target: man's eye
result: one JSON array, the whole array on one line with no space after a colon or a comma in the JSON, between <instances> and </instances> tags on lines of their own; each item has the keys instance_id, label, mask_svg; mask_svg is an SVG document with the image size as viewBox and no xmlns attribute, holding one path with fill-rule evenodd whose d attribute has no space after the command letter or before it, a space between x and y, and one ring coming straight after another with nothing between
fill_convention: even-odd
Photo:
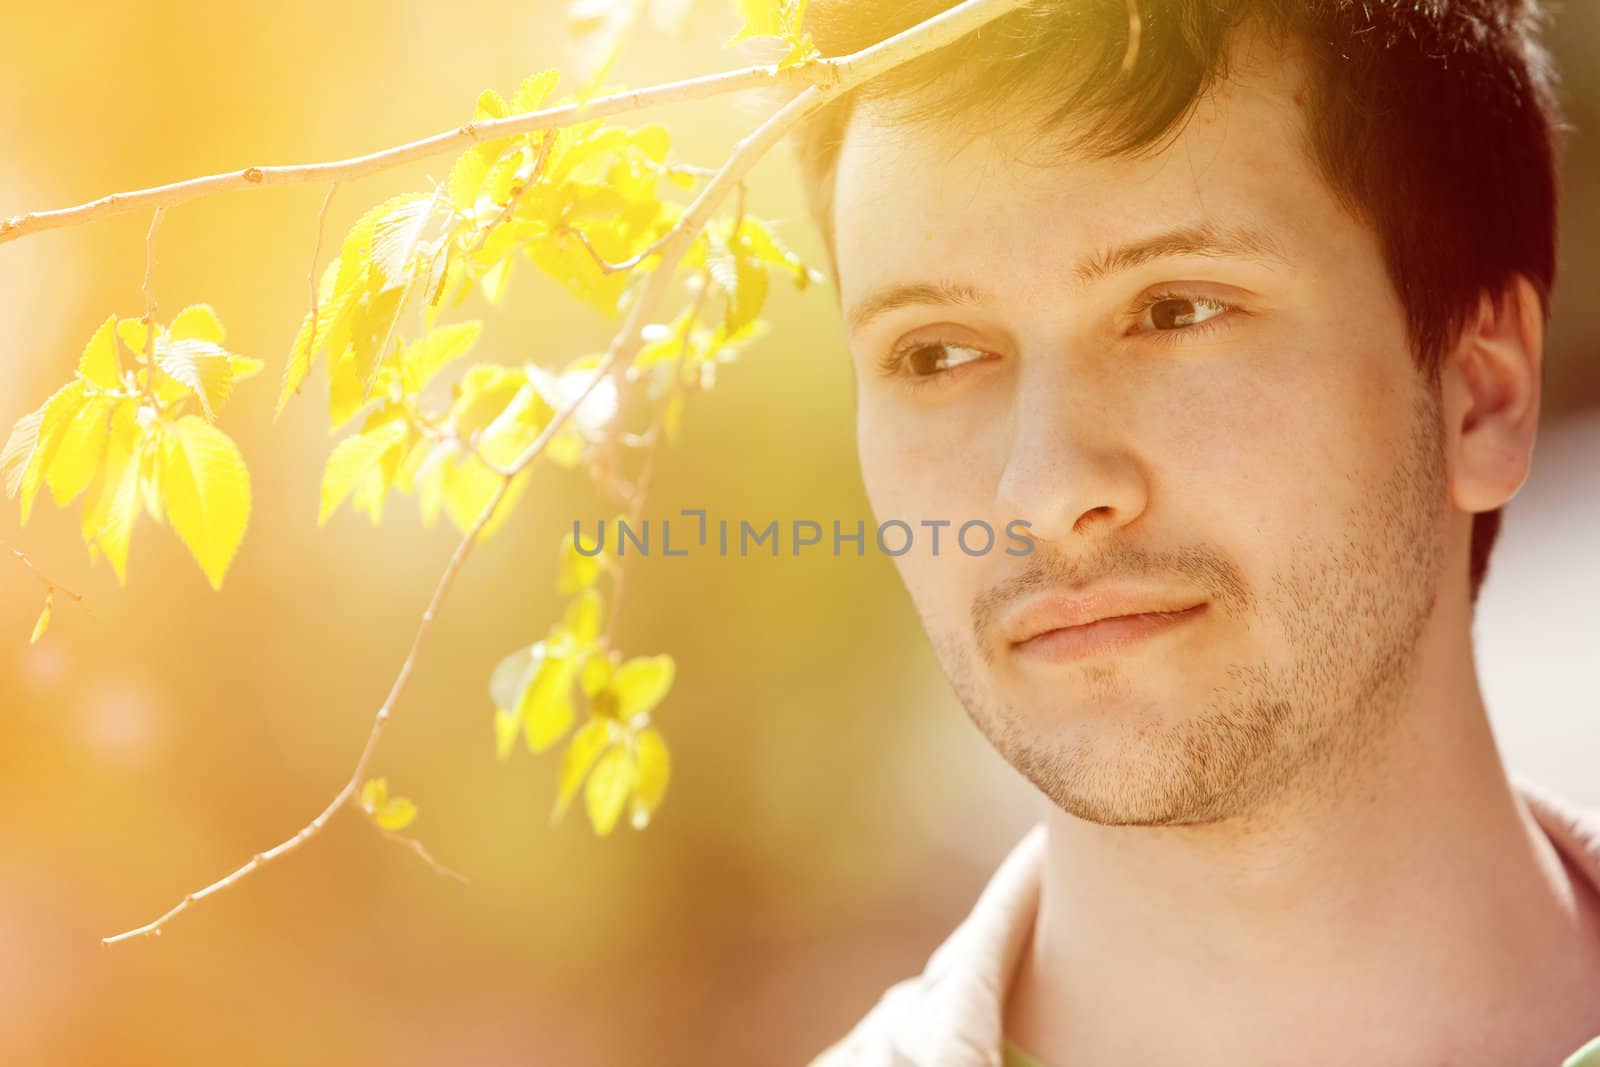
<instances>
[{"instance_id":1,"label":"man's eye","mask_svg":"<svg viewBox=\"0 0 1600 1067\"><path fill-rule=\"evenodd\" d=\"M922 384L960 366L984 359L986 352L969 346L937 341L917 341L894 349L881 360L881 367L887 377L904 379L910 385Z\"/></svg>"},{"instance_id":2,"label":"man's eye","mask_svg":"<svg viewBox=\"0 0 1600 1067\"><path fill-rule=\"evenodd\" d=\"M1201 325L1232 309L1232 305L1208 297L1171 294L1158 294L1145 303L1141 316L1140 327L1147 330L1169 331Z\"/></svg>"}]
</instances>

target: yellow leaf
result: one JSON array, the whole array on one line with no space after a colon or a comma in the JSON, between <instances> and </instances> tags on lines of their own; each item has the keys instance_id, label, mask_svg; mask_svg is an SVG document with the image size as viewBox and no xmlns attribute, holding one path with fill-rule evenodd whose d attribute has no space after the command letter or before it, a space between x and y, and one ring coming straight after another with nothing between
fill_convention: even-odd
<instances>
[{"instance_id":1,"label":"yellow leaf","mask_svg":"<svg viewBox=\"0 0 1600 1067\"><path fill-rule=\"evenodd\" d=\"M198 399L207 418L214 420L217 410L228 397L235 379L230 355L216 343L198 339L163 339L157 343L157 365L167 375L187 387Z\"/></svg>"},{"instance_id":2,"label":"yellow leaf","mask_svg":"<svg viewBox=\"0 0 1600 1067\"><path fill-rule=\"evenodd\" d=\"M570 729L575 716L572 704L572 692L574 665L569 658L560 656L545 656L531 682L524 690L518 710L530 751L537 755L548 749Z\"/></svg>"},{"instance_id":3,"label":"yellow leaf","mask_svg":"<svg viewBox=\"0 0 1600 1067\"><path fill-rule=\"evenodd\" d=\"M585 554L577 551L574 535L570 532L563 536L558 575L558 592L565 597L593 585L597 581L604 562L604 552L600 551Z\"/></svg>"},{"instance_id":4,"label":"yellow leaf","mask_svg":"<svg viewBox=\"0 0 1600 1067\"><path fill-rule=\"evenodd\" d=\"M456 466L446 478L445 507L451 518L462 532L466 531L486 509L493 487L499 483L499 477L485 470L476 460ZM508 490L480 533L480 540L493 536L505 523L526 491L531 475L531 471L524 471L511 480ZM477 481L478 489L469 491L462 487L465 480Z\"/></svg>"},{"instance_id":5,"label":"yellow leaf","mask_svg":"<svg viewBox=\"0 0 1600 1067\"><path fill-rule=\"evenodd\" d=\"M329 455L322 481L318 526L323 525L343 501L381 462L391 451L401 448L409 432L409 425L402 419L397 419L372 430L353 435L340 442Z\"/></svg>"},{"instance_id":6,"label":"yellow leaf","mask_svg":"<svg viewBox=\"0 0 1600 1067\"><path fill-rule=\"evenodd\" d=\"M446 190L451 202L459 211L470 212L475 209L481 188L490 163L498 154L498 141L477 144L460 155L452 165L446 180ZM494 155L489 152L490 145L497 146Z\"/></svg>"},{"instance_id":7,"label":"yellow leaf","mask_svg":"<svg viewBox=\"0 0 1600 1067\"><path fill-rule=\"evenodd\" d=\"M725 47L753 37L764 36L782 36L787 30L784 17L785 0L734 0L734 7L742 20L742 26L738 32L724 43Z\"/></svg>"},{"instance_id":8,"label":"yellow leaf","mask_svg":"<svg viewBox=\"0 0 1600 1067\"><path fill-rule=\"evenodd\" d=\"M496 119L505 117L507 113L505 102L498 92L492 89L486 89L480 95L476 103L473 122L477 122L489 119Z\"/></svg>"},{"instance_id":9,"label":"yellow leaf","mask_svg":"<svg viewBox=\"0 0 1600 1067\"><path fill-rule=\"evenodd\" d=\"M453 361L462 357L475 344L481 333L482 321L469 321L434 329L407 347L402 358L402 379L406 393L415 394L424 389L438 372Z\"/></svg>"},{"instance_id":10,"label":"yellow leaf","mask_svg":"<svg viewBox=\"0 0 1600 1067\"><path fill-rule=\"evenodd\" d=\"M490 674L489 691L492 701L497 708L508 710L515 709L520 702L523 691L531 681L544 656L544 642L539 642L532 646L521 648L502 658Z\"/></svg>"},{"instance_id":11,"label":"yellow leaf","mask_svg":"<svg viewBox=\"0 0 1600 1067\"><path fill-rule=\"evenodd\" d=\"M509 111L518 114L536 110L541 107L559 79L559 72L556 68L529 75L521 84L515 93Z\"/></svg>"},{"instance_id":12,"label":"yellow leaf","mask_svg":"<svg viewBox=\"0 0 1600 1067\"><path fill-rule=\"evenodd\" d=\"M558 794L551 818L552 823L558 821L563 815L591 767L609 742L609 724L602 720L592 718L573 737L564 754L559 776Z\"/></svg>"},{"instance_id":13,"label":"yellow leaf","mask_svg":"<svg viewBox=\"0 0 1600 1067\"><path fill-rule=\"evenodd\" d=\"M681 425L684 402L684 395L680 392L676 392L667 400L663 416L663 429L668 443L677 444L681 438Z\"/></svg>"},{"instance_id":14,"label":"yellow leaf","mask_svg":"<svg viewBox=\"0 0 1600 1067\"><path fill-rule=\"evenodd\" d=\"M175 340L191 339L220 345L224 338L225 330L210 304L198 304L186 307L171 321L168 334Z\"/></svg>"},{"instance_id":15,"label":"yellow leaf","mask_svg":"<svg viewBox=\"0 0 1600 1067\"><path fill-rule=\"evenodd\" d=\"M43 609L38 617L30 638L30 644L37 643L46 631L52 616L54 588L48 588L46 594Z\"/></svg>"},{"instance_id":16,"label":"yellow leaf","mask_svg":"<svg viewBox=\"0 0 1600 1067\"><path fill-rule=\"evenodd\" d=\"M90 549L91 559L102 552L114 569L120 584L125 584L126 560L131 539L131 531L139 507L142 458L140 452L141 431L137 423L135 402L130 400L119 404L112 417L112 431L106 447L106 460L90 492L83 515L83 536Z\"/></svg>"},{"instance_id":17,"label":"yellow leaf","mask_svg":"<svg viewBox=\"0 0 1600 1067\"><path fill-rule=\"evenodd\" d=\"M260 373L264 368L264 361L255 358L229 353L229 359L233 382L236 383Z\"/></svg>"},{"instance_id":18,"label":"yellow leaf","mask_svg":"<svg viewBox=\"0 0 1600 1067\"><path fill-rule=\"evenodd\" d=\"M150 328L138 318L123 318L116 324L116 333L130 352L141 361L150 353ZM159 340L160 333L158 329L155 336Z\"/></svg>"},{"instance_id":19,"label":"yellow leaf","mask_svg":"<svg viewBox=\"0 0 1600 1067\"><path fill-rule=\"evenodd\" d=\"M4 446L0 451L0 479L3 483L8 497L15 497L19 489L31 455L36 447L46 405L21 417L13 427Z\"/></svg>"},{"instance_id":20,"label":"yellow leaf","mask_svg":"<svg viewBox=\"0 0 1600 1067\"><path fill-rule=\"evenodd\" d=\"M667 127L657 122L635 128L631 133L630 139L632 145L650 159L658 163L664 163L670 150L670 133Z\"/></svg>"},{"instance_id":21,"label":"yellow leaf","mask_svg":"<svg viewBox=\"0 0 1600 1067\"><path fill-rule=\"evenodd\" d=\"M158 455L146 454L141 462L140 471L140 497L150 518L156 522L163 522L165 509L162 497L161 476L161 468Z\"/></svg>"},{"instance_id":22,"label":"yellow leaf","mask_svg":"<svg viewBox=\"0 0 1600 1067\"><path fill-rule=\"evenodd\" d=\"M561 626L561 631L580 647L592 645L598 636L604 607L602 595L595 588L585 588L569 604L564 614Z\"/></svg>"},{"instance_id":23,"label":"yellow leaf","mask_svg":"<svg viewBox=\"0 0 1600 1067\"><path fill-rule=\"evenodd\" d=\"M381 828L393 832L402 830L416 818L417 808L413 801L404 797L397 797L391 799L374 813L374 820Z\"/></svg>"},{"instance_id":24,"label":"yellow leaf","mask_svg":"<svg viewBox=\"0 0 1600 1067\"><path fill-rule=\"evenodd\" d=\"M386 286L405 285L414 270L412 260L429 222L436 216L434 198L418 193L395 198L391 209L374 221L369 261Z\"/></svg>"},{"instance_id":25,"label":"yellow leaf","mask_svg":"<svg viewBox=\"0 0 1600 1067\"><path fill-rule=\"evenodd\" d=\"M485 300L492 305L498 305L502 300L509 285L509 276L513 261L509 256L494 264L480 277L480 286Z\"/></svg>"},{"instance_id":26,"label":"yellow leaf","mask_svg":"<svg viewBox=\"0 0 1600 1067\"><path fill-rule=\"evenodd\" d=\"M311 337L312 317L308 308L291 346L290 356L284 372L280 394L275 411L275 417L281 413L290 396L298 392L309 372L312 359L322 343L329 335L332 322L338 318L348 297L348 293L338 302L333 297L341 261L335 260L326 266L319 281L315 338Z\"/></svg>"},{"instance_id":27,"label":"yellow leaf","mask_svg":"<svg viewBox=\"0 0 1600 1067\"><path fill-rule=\"evenodd\" d=\"M632 798L630 819L634 829L643 829L659 807L665 793L670 775L670 757L666 743L658 731L648 727L636 736L637 782Z\"/></svg>"},{"instance_id":28,"label":"yellow leaf","mask_svg":"<svg viewBox=\"0 0 1600 1067\"><path fill-rule=\"evenodd\" d=\"M97 329L81 355L77 368L77 374L82 380L99 388L111 390L121 386L121 367L116 347L116 329L117 317L113 314Z\"/></svg>"},{"instance_id":29,"label":"yellow leaf","mask_svg":"<svg viewBox=\"0 0 1600 1067\"><path fill-rule=\"evenodd\" d=\"M596 832L604 837L611 832L637 780L637 763L632 753L626 747L616 746L606 752L595 765L588 778L585 793L587 811Z\"/></svg>"},{"instance_id":30,"label":"yellow leaf","mask_svg":"<svg viewBox=\"0 0 1600 1067\"><path fill-rule=\"evenodd\" d=\"M593 702L601 693L609 690L616 666L620 659L620 654L614 650L605 655L597 654L589 657L584 664L581 676L581 686L586 696Z\"/></svg>"},{"instance_id":31,"label":"yellow leaf","mask_svg":"<svg viewBox=\"0 0 1600 1067\"><path fill-rule=\"evenodd\" d=\"M86 386L82 380L75 379L54 393L44 406L35 444L31 450L19 483L21 518L23 525L28 521L34 496L52 462L68 427L77 416L84 403Z\"/></svg>"},{"instance_id":32,"label":"yellow leaf","mask_svg":"<svg viewBox=\"0 0 1600 1067\"><path fill-rule=\"evenodd\" d=\"M612 685L617 695L618 715L624 721L654 709L664 697L672 685L675 669L674 661L670 655L662 655L630 659L618 668L612 680Z\"/></svg>"},{"instance_id":33,"label":"yellow leaf","mask_svg":"<svg viewBox=\"0 0 1600 1067\"><path fill-rule=\"evenodd\" d=\"M173 424L162 451L162 481L167 512L175 531L199 564L214 589L219 588L247 527L251 503L249 474L242 456L229 436L197 415L186 415Z\"/></svg>"},{"instance_id":34,"label":"yellow leaf","mask_svg":"<svg viewBox=\"0 0 1600 1067\"><path fill-rule=\"evenodd\" d=\"M108 434L108 418L116 402L109 397L97 395L89 397L63 433L45 478L57 506L65 507L91 484L100 463Z\"/></svg>"},{"instance_id":35,"label":"yellow leaf","mask_svg":"<svg viewBox=\"0 0 1600 1067\"><path fill-rule=\"evenodd\" d=\"M354 389L346 388L337 401L330 399L330 417L336 427L341 425L364 406L368 398L368 388L387 356L395 333L394 326L402 310L407 293L404 284L377 291L352 307L349 317L349 352L334 364L335 388L340 387L336 377L341 374L353 375Z\"/></svg>"},{"instance_id":36,"label":"yellow leaf","mask_svg":"<svg viewBox=\"0 0 1600 1067\"><path fill-rule=\"evenodd\" d=\"M129 399L121 401L112 411L102 464L96 472L85 497L81 518L81 531L92 561L98 557L99 550L95 539L106 516L125 467L134 453L140 434L136 413L138 401Z\"/></svg>"},{"instance_id":37,"label":"yellow leaf","mask_svg":"<svg viewBox=\"0 0 1600 1067\"><path fill-rule=\"evenodd\" d=\"M521 721L517 714L504 708L496 708L494 722L497 758L504 760L508 758L514 747Z\"/></svg>"},{"instance_id":38,"label":"yellow leaf","mask_svg":"<svg viewBox=\"0 0 1600 1067\"><path fill-rule=\"evenodd\" d=\"M388 790L386 778L373 778L364 783L361 794L361 805L368 813L374 813L378 810L387 802Z\"/></svg>"}]
</instances>

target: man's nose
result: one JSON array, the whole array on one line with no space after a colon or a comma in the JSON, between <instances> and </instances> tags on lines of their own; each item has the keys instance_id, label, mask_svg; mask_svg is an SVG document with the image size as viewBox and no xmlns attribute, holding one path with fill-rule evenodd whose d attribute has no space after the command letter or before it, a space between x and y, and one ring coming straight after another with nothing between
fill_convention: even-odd
<instances>
[{"instance_id":1,"label":"man's nose","mask_svg":"<svg viewBox=\"0 0 1600 1067\"><path fill-rule=\"evenodd\" d=\"M1027 519L1031 537L1058 545L1089 545L1136 521L1148 505L1148 479L1125 432L1126 420L1113 402L1073 397L1071 385L1036 383L1018 394L1008 454L997 490L996 508L1008 519Z\"/></svg>"}]
</instances>

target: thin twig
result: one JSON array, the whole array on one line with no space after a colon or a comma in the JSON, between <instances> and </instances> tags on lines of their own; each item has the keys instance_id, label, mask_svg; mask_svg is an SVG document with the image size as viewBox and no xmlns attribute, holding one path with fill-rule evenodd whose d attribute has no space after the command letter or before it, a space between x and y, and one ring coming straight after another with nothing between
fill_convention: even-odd
<instances>
[{"instance_id":1,"label":"thin twig","mask_svg":"<svg viewBox=\"0 0 1600 1067\"><path fill-rule=\"evenodd\" d=\"M260 867L293 851L321 832L332 817L342 806L357 799L366 771L395 706L406 688L422 647L439 609L476 542L478 536L506 494L511 483L503 479L487 505L455 549L425 610L406 656L385 700L378 710L359 758L348 780L321 812L292 836L271 849L257 854L231 873L202 889L187 895L165 914L147 924L101 940L108 945L147 935L159 935L162 926L197 902L235 884Z\"/></svg>"},{"instance_id":2,"label":"thin twig","mask_svg":"<svg viewBox=\"0 0 1600 1067\"><path fill-rule=\"evenodd\" d=\"M788 129L835 97L891 67L939 47L1021 5L1028 0L967 0L930 20L843 59L829 62L830 79L798 94L739 143L734 152L674 226L661 252L662 262L647 277L622 326L586 387L568 401L509 467L488 502L453 553L430 600L398 674L377 713L353 772L329 805L290 838L255 856L227 876L183 897L177 905L150 923L104 939L105 945L160 933L163 925L195 903L233 885L258 868L293 851L320 832L338 809L356 798L379 741L410 678L437 613L484 527L507 495L517 475L534 462L594 388L618 362L628 366L642 343L641 327L666 291L675 267L725 196L760 158L773 148Z\"/></svg>"},{"instance_id":3,"label":"thin twig","mask_svg":"<svg viewBox=\"0 0 1600 1067\"><path fill-rule=\"evenodd\" d=\"M483 248L493 230L511 217L527 189L537 183L542 176L552 147L558 131L552 131L543 138L530 177L513 192L502 209L482 230L479 237L468 250L468 254L475 254Z\"/></svg>"},{"instance_id":4,"label":"thin twig","mask_svg":"<svg viewBox=\"0 0 1600 1067\"><path fill-rule=\"evenodd\" d=\"M550 129L657 106L665 106L779 84L802 85L828 77L827 60L780 70L774 65L757 66L599 97L584 104L566 104L503 118L471 122L422 139L364 155L326 162L300 165L253 166L144 189L115 193L69 208L29 213L0 219L0 244L49 229L73 225L148 206L173 206L197 198L240 189L330 181L348 181L476 143L542 129Z\"/></svg>"},{"instance_id":5,"label":"thin twig","mask_svg":"<svg viewBox=\"0 0 1600 1067\"><path fill-rule=\"evenodd\" d=\"M432 856L419 840L388 830L380 828L380 832L387 838L399 844L409 847L430 867L438 874L455 880L464 885L469 885L470 881L465 876L441 863Z\"/></svg>"},{"instance_id":6,"label":"thin twig","mask_svg":"<svg viewBox=\"0 0 1600 1067\"><path fill-rule=\"evenodd\" d=\"M43 573L24 552L0 538L0 548L6 549L30 571L45 587L47 592L52 590L64 593L75 601L84 604L84 597L61 584Z\"/></svg>"},{"instance_id":7,"label":"thin twig","mask_svg":"<svg viewBox=\"0 0 1600 1067\"><path fill-rule=\"evenodd\" d=\"M154 385L156 367L154 349L156 332L155 315L157 305L153 294L152 279L156 259L155 250L155 239L164 215L165 208L158 206L154 212L147 236L147 261L142 287L146 310L142 321L146 327L146 374L144 386L147 401L153 409L157 406Z\"/></svg>"}]
</instances>

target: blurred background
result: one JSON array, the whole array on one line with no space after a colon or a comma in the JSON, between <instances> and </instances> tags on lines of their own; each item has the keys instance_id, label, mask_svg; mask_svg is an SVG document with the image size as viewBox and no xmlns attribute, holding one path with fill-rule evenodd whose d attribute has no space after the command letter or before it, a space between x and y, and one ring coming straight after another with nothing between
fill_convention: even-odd
<instances>
[{"instance_id":1,"label":"blurred background","mask_svg":"<svg viewBox=\"0 0 1600 1067\"><path fill-rule=\"evenodd\" d=\"M0 1061L22 1064L799 1064L847 1030L891 982L919 970L1036 812L1030 788L992 753L948 691L888 558L719 559L714 553L631 568L619 640L629 653L673 653L679 681L657 718L674 751L673 785L652 828L598 840L581 817L548 825L558 757L495 759L486 678L502 655L539 637L562 607L553 587L557 542L572 517L609 513L579 477L542 475L510 524L478 550L441 617L373 768L422 807L412 831L472 885L445 880L347 812L306 849L182 915L162 937L104 949L98 938L144 923L306 822L344 782L456 536L445 524L425 531L409 498L393 499L381 528L346 509L318 530L316 492L329 440L322 369L274 425L275 386L307 299L306 273L323 185L219 195L168 212L154 285L164 321L189 302L213 303L236 351L266 359L267 373L241 387L220 420L250 461L256 505L241 553L216 595L170 530L139 519L123 589L104 563L91 567L71 511L42 500L23 530L13 501L0 506L0 536L89 603L62 602L43 641L27 644L42 589L24 566L0 557ZM310 162L371 151L459 124L483 87L510 93L529 72L583 61L564 43L566 6L553 0L222 5L184 0L100 6L67 28L57 8L1 2L0 215L67 206L104 194L252 164ZM1553 33L1574 131L1565 164L1562 273L1547 353L1545 409L1534 475L1510 508L1479 611L1480 672L1509 764L1572 799L1600 804L1600 702L1592 671L1600 596L1600 303L1588 296L1600 273L1600 7L1572 3ZM867 519L854 451L849 370L832 290L775 283L767 314L775 329L688 408L682 445L660 456L650 512ZM70 376L80 348L107 314L140 315L146 212L0 244L0 423L6 429ZM524 264L500 312L472 298L457 316L486 318L483 358L568 360L609 340L606 324ZM642 25L613 77L637 86L738 66L748 58L719 48L738 25L727 4L705 0L684 8L681 38ZM729 98L637 116L670 125L677 159L714 166L765 111L762 100ZM810 264L823 265L787 148L756 167L749 202ZM449 155L341 187L330 211L323 258L364 207L443 175Z\"/></svg>"}]
</instances>

